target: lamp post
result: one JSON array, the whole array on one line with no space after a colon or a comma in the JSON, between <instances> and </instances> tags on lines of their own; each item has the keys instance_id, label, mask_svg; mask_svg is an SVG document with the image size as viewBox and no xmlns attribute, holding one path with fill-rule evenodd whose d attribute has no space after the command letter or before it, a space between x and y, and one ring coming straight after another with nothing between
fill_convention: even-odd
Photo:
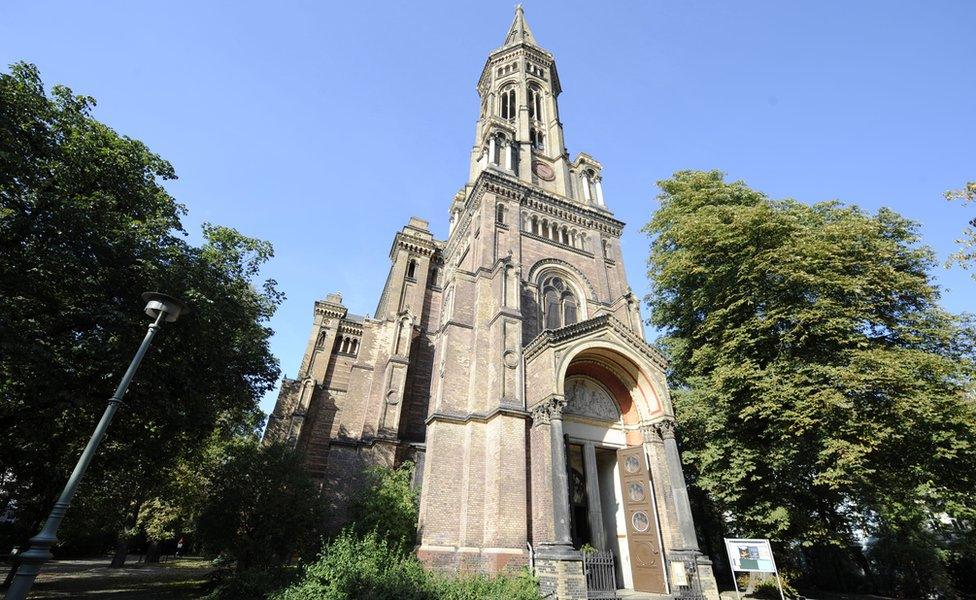
<instances>
[{"instance_id":1,"label":"lamp post","mask_svg":"<svg viewBox=\"0 0 976 600\"><path fill-rule=\"evenodd\" d=\"M41 568L52 556L50 549L57 540L56 534L81 481L128 388L153 339L163 323L176 321L180 315L188 312L186 305L178 299L157 292L146 292L141 296L146 303L145 313L154 319L114 394L110 399L103 415L77 463L59 498L52 509L40 533L31 539L29 549L19 556L20 565L6 594L6 600L25 600Z\"/></svg>"}]
</instances>

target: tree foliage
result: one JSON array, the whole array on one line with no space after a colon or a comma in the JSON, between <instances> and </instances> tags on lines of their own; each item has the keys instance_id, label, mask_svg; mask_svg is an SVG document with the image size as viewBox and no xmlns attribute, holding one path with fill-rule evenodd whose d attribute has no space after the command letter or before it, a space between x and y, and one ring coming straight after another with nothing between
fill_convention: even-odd
<instances>
[{"instance_id":1,"label":"tree foliage","mask_svg":"<svg viewBox=\"0 0 976 600\"><path fill-rule=\"evenodd\" d=\"M18 525L7 540L21 542L36 529L59 491L147 328L140 294L148 289L162 291L185 299L194 312L162 328L126 398L127 405L114 422L65 522L62 539L133 525L143 503L152 498L161 482L160 474L202 446L218 423L227 431L248 432L261 422L256 401L273 385L280 371L268 345L272 331L266 325L282 298L272 279L254 286L262 264L272 256L271 245L218 225L204 226L202 246L188 244L180 219L186 210L167 193L164 183L175 178L174 168L139 141L119 134L92 117L95 100L56 85L48 96L35 66L19 63L0 76L0 423L1 506L15 506Z\"/></svg>"},{"instance_id":2,"label":"tree foliage","mask_svg":"<svg viewBox=\"0 0 976 600\"><path fill-rule=\"evenodd\" d=\"M397 468L374 467L369 470L366 484L353 503L353 525L358 533L362 535L373 532L392 546L410 550L415 545L419 510L419 499L417 491L411 486L414 464L408 461Z\"/></svg>"},{"instance_id":3,"label":"tree foliage","mask_svg":"<svg viewBox=\"0 0 976 600\"><path fill-rule=\"evenodd\" d=\"M957 240L958 249L949 258L947 265L957 264L966 270L976 264L976 217L969 220L963 231L963 237ZM964 188L948 191L944 194L947 200L952 201L960 200L964 205L976 201L976 182L968 182ZM975 271L972 278L976 278Z\"/></svg>"},{"instance_id":4,"label":"tree foliage","mask_svg":"<svg viewBox=\"0 0 976 600\"><path fill-rule=\"evenodd\" d=\"M255 438L240 438L222 446L214 455L219 461L204 465L202 478L206 496L198 518L197 532L208 554L224 556L232 560L238 572L256 569L271 570L286 564L295 556L313 557L319 548L321 532L326 518L323 502L314 484L305 471L297 454L283 444L264 446Z\"/></svg>"},{"instance_id":5,"label":"tree foliage","mask_svg":"<svg viewBox=\"0 0 976 600\"><path fill-rule=\"evenodd\" d=\"M932 251L919 243L916 224L885 208L872 215L834 201L808 205L790 200L773 200L739 182L725 183L721 173L684 171L661 183L660 206L644 229L653 238L648 265L652 322L665 333L661 341L671 353L675 408L683 430L682 441L693 484L704 491L733 534L762 536L803 546L847 548L863 535L940 529L939 516L971 528L976 511L976 415L973 391L973 328L970 321L939 308L939 291L927 275L936 263Z\"/></svg>"}]
</instances>

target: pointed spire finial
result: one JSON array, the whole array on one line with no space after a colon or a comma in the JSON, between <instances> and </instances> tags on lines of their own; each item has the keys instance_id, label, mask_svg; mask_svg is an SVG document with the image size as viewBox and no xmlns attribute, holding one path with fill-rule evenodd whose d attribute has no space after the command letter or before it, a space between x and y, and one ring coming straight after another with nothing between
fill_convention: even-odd
<instances>
[{"instance_id":1,"label":"pointed spire finial","mask_svg":"<svg viewBox=\"0 0 976 600\"><path fill-rule=\"evenodd\" d=\"M521 4L517 4L515 8L515 17L506 37L503 47L520 43L524 43L539 46L535 39L525 20L524 10Z\"/></svg>"}]
</instances>

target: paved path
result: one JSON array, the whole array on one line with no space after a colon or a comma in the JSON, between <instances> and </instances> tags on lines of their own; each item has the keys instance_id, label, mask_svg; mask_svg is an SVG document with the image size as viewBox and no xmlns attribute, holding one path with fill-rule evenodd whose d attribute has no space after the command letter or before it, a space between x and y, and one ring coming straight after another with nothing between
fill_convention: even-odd
<instances>
[{"instance_id":1,"label":"paved path","mask_svg":"<svg viewBox=\"0 0 976 600\"><path fill-rule=\"evenodd\" d=\"M76 598L84 600L196 600L204 595L201 586L212 568L209 561L201 558L188 557L157 564L140 564L135 562L139 557L131 555L125 567L118 569L109 568L111 557L88 559L51 561L40 574L29 597L35 599Z\"/></svg>"}]
</instances>

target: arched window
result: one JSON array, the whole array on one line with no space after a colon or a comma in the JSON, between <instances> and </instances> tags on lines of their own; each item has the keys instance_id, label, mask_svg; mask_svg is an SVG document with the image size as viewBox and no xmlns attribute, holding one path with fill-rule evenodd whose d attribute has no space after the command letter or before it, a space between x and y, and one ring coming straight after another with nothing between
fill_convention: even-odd
<instances>
[{"instance_id":1,"label":"arched window","mask_svg":"<svg viewBox=\"0 0 976 600\"><path fill-rule=\"evenodd\" d=\"M557 329L561 327L561 319L559 303L560 299L559 292L552 288L547 288L544 294L545 329Z\"/></svg>"},{"instance_id":2,"label":"arched window","mask_svg":"<svg viewBox=\"0 0 976 600\"><path fill-rule=\"evenodd\" d=\"M514 87L501 92L501 116L503 119L510 120L516 118L516 91Z\"/></svg>"},{"instance_id":3,"label":"arched window","mask_svg":"<svg viewBox=\"0 0 976 600\"><path fill-rule=\"evenodd\" d=\"M577 306L575 297L569 292L565 292L563 295L563 321L564 325L571 325L576 323L578 319L577 314Z\"/></svg>"},{"instance_id":4,"label":"arched window","mask_svg":"<svg viewBox=\"0 0 976 600\"><path fill-rule=\"evenodd\" d=\"M591 170L588 170L585 178L585 182L587 186L587 196L594 200L598 200L597 184L598 178L595 172Z\"/></svg>"},{"instance_id":5,"label":"arched window","mask_svg":"<svg viewBox=\"0 0 976 600\"><path fill-rule=\"evenodd\" d=\"M602 242L603 248L604 257L607 259L612 259L612 253L610 244L609 240L604 239Z\"/></svg>"},{"instance_id":6,"label":"arched window","mask_svg":"<svg viewBox=\"0 0 976 600\"><path fill-rule=\"evenodd\" d=\"M537 216L531 216L531 233L536 234L534 235L539 235L539 220Z\"/></svg>"},{"instance_id":7,"label":"arched window","mask_svg":"<svg viewBox=\"0 0 976 600\"><path fill-rule=\"evenodd\" d=\"M533 85L528 88L528 102L529 116L534 119L539 120L543 120L543 113L542 109L543 101L543 94L541 90L538 86Z\"/></svg>"},{"instance_id":8,"label":"arched window","mask_svg":"<svg viewBox=\"0 0 976 600\"><path fill-rule=\"evenodd\" d=\"M406 277L409 279L415 279L416 275L416 260L412 259L408 262Z\"/></svg>"},{"instance_id":9,"label":"arched window","mask_svg":"<svg viewBox=\"0 0 976 600\"><path fill-rule=\"evenodd\" d=\"M544 142L544 135L538 130L533 128L530 132L530 143L532 148L536 150L542 151L545 149Z\"/></svg>"},{"instance_id":10,"label":"arched window","mask_svg":"<svg viewBox=\"0 0 976 600\"><path fill-rule=\"evenodd\" d=\"M498 204L496 208L496 223L504 225L505 223L505 208L503 204Z\"/></svg>"},{"instance_id":11,"label":"arched window","mask_svg":"<svg viewBox=\"0 0 976 600\"><path fill-rule=\"evenodd\" d=\"M435 267L431 269L430 281L430 285L435 287L439 285L439 269Z\"/></svg>"},{"instance_id":12,"label":"arched window","mask_svg":"<svg viewBox=\"0 0 976 600\"><path fill-rule=\"evenodd\" d=\"M575 324L579 319L579 303L572 289L563 278L557 275L552 275L543 279L541 287L543 301L542 306L543 311L542 320L544 329L557 329L564 326Z\"/></svg>"}]
</instances>

